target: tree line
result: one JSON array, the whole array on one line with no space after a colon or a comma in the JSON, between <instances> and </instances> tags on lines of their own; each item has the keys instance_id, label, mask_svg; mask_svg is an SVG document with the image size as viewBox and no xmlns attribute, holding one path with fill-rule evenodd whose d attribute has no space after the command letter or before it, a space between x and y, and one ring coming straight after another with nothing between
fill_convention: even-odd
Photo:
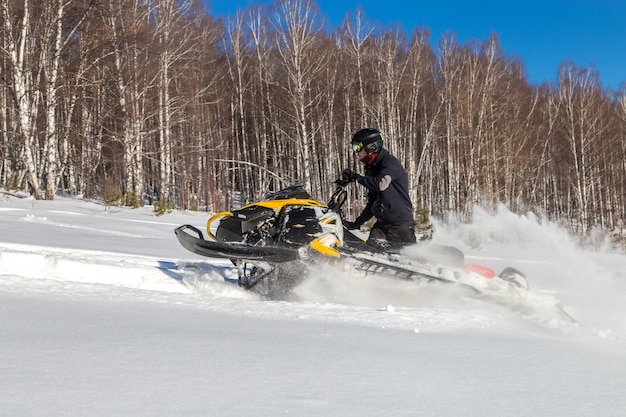
<instances>
[{"instance_id":1,"label":"tree line","mask_svg":"<svg viewBox=\"0 0 626 417\"><path fill-rule=\"evenodd\" d=\"M340 27L329 28L313 0L276 0L269 4L251 5L225 20L212 18L197 0L4 0L0 6L0 185L6 189L28 190L38 199L51 199L59 193L78 194L137 207L147 201L166 207L213 211L229 209L236 195L249 202L293 183L304 183L314 197L324 200L343 168L360 169L348 143L352 133L362 127L376 127L384 133L385 146L401 160L408 172L413 202L438 218L452 213L468 220L476 204L491 207L503 204L514 212L534 212L542 217L565 224L584 237L596 228L623 237L626 214L626 86L616 91L602 87L597 70L563 61L554 84L529 85L522 60L504 54L497 35L461 44L451 32L431 46L428 28L416 28L409 34L400 27L383 27L367 19L362 9L348 13ZM362 187L351 187L349 201L353 214L361 209L364 197Z\"/></svg>"}]
</instances>

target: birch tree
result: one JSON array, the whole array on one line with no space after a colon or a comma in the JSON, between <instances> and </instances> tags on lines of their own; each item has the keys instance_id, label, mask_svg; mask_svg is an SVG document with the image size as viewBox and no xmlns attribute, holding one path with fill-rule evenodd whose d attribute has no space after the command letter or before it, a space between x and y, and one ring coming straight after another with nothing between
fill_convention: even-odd
<instances>
[{"instance_id":1,"label":"birch tree","mask_svg":"<svg viewBox=\"0 0 626 417\"><path fill-rule=\"evenodd\" d=\"M438 70L441 80L438 88L439 100L444 103L443 112L443 131L440 136L441 142L437 143L438 158L445 162L440 172L445 175L440 179L439 193L443 207L441 207L444 212L457 212L459 198L460 178L461 174L459 164L460 156L458 142L460 133L457 121L458 114L455 99L461 84L459 79L463 70L462 63L459 59L459 49L457 40L451 35L446 35L439 44L439 51Z\"/></svg>"},{"instance_id":2,"label":"birch tree","mask_svg":"<svg viewBox=\"0 0 626 417\"><path fill-rule=\"evenodd\" d=\"M313 79L324 67L327 63L323 56L314 53L315 49L316 38L321 32L323 26L311 1L307 0L282 0L277 3L277 8L273 15L273 22L276 38L276 46L279 58L284 72L286 85L282 86L291 107L289 115L294 130L287 134L297 150L297 171L301 177L306 188L311 190L312 142L312 133L309 124L309 118L313 106L318 98L316 92L311 90L311 83Z\"/></svg>"},{"instance_id":3,"label":"birch tree","mask_svg":"<svg viewBox=\"0 0 626 417\"><path fill-rule=\"evenodd\" d=\"M38 102L40 97L36 85L37 81L35 68L39 65L39 58L37 54L37 49L33 43L35 35L32 28L31 4L29 0L24 0L21 10L16 1L3 1L0 5L0 11L4 31L5 45L2 51L9 68L9 89L12 94L16 118L15 123L17 136L21 144L19 154L24 163L25 175L30 189L36 199L42 199L44 194L39 182L38 172L39 168L37 133L35 124L38 114Z\"/></svg>"},{"instance_id":4,"label":"birch tree","mask_svg":"<svg viewBox=\"0 0 626 417\"><path fill-rule=\"evenodd\" d=\"M368 53L368 44L372 44L375 36L376 26L368 22L362 7L358 6L354 14L349 14L344 21L339 31L338 40L339 46L341 50L347 57L347 65L346 78L347 90L350 95L353 91L351 85L356 81L358 112L358 119L356 124L356 128L351 125L352 117L346 117L346 128L345 132L346 136L360 128L365 127L368 123L367 117L366 82L366 66L373 61L375 55L371 49ZM346 111L350 110L347 105Z\"/></svg>"},{"instance_id":5,"label":"birch tree","mask_svg":"<svg viewBox=\"0 0 626 417\"><path fill-rule=\"evenodd\" d=\"M14 160L11 156L10 136L9 131L12 130L9 125L9 118L7 113L9 113L9 99L6 88L2 85L0 85L0 106L6 111L0 111L0 186L10 189L14 186L13 182ZM0 62L0 69L4 73L8 72L4 66L4 58Z\"/></svg>"},{"instance_id":6,"label":"birch tree","mask_svg":"<svg viewBox=\"0 0 626 417\"><path fill-rule=\"evenodd\" d=\"M259 184L259 193L267 192L272 188L276 191L281 188L281 184L270 187L272 183L276 181L276 170L278 166L277 157L278 143L275 139L271 141L270 121L273 120L274 109L269 92L271 88L270 61L270 53L268 33L269 28L263 23L266 21L265 8L255 7L248 12L248 27L250 39L250 52L252 65L254 73L254 81L251 85L253 96L251 102L253 103L250 110L252 114L252 134L256 139L256 151L260 165ZM268 152L271 143L272 152ZM258 193L256 197L262 197Z\"/></svg>"},{"instance_id":7,"label":"birch tree","mask_svg":"<svg viewBox=\"0 0 626 417\"><path fill-rule=\"evenodd\" d=\"M569 161L571 168L571 178L576 206L576 213L581 229L581 235L586 236L589 230L591 219L590 195L594 180L594 166L597 162L595 156L603 133L599 118L599 101L595 98L598 92L597 73L590 69L581 69L570 63L564 63L559 70L559 85L557 93L563 107L561 123L566 146L569 151Z\"/></svg>"},{"instance_id":8,"label":"birch tree","mask_svg":"<svg viewBox=\"0 0 626 417\"><path fill-rule=\"evenodd\" d=\"M615 202L615 227L622 238L623 246L626 249L626 178L626 83L622 83L622 87L616 98L618 123L619 127L617 141L617 148L614 154L618 163L612 165L612 172L611 176L615 179L617 185L614 198Z\"/></svg>"},{"instance_id":9,"label":"birch tree","mask_svg":"<svg viewBox=\"0 0 626 417\"><path fill-rule=\"evenodd\" d=\"M13 145L16 141L12 141L14 128L10 125L13 124L12 109L11 101L9 91L7 87L4 83L0 83L0 113L0 186L11 190L14 186L14 171L16 162L15 158L11 156ZM4 54L0 54L0 73L5 74L10 73ZM6 36L0 36L0 47L2 51L6 50ZM2 32L4 32L4 26L2 23Z\"/></svg>"},{"instance_id":10,"label":"birch tree","mask_svg":"<svg viewBox=\"0 0 626 417\"><path fill-rule=\"evenodd\" d=\"M223 43L227 52L226 62L231 85L233 86L230 98L232 121L232 135L233 139L228 146L232 146L231 162L225 162L237 168L239 181L237 186L245 195L255 195L256 184L262 175L256 175L252 172L254 165L258 165L258 148L255 144L257 132L248 128L248 110L247 101L250 96L249 90L250 86L248 65L250 61L247 44L244 22L244 13L238 11L234 18L226 20ZM244 156L248 156L249 165L242 163Z\"/></svg>"},{"instance_id":11,"label":"birch tree","mask_svg":"<svg viewBox=\"0 0 626 417\"><path fill-rule=\"evenodd\" d=\"M120 118L117 132L115 133L123 148L123 169L122 188L125 198L125 203L132 206L142 205L142 197L145 190L144 165L144 142L146 138L146 129L144 125L146 121L146 109L145 102L148 91L148 80L152 78L149 74L150 67L146 64L147 53L145 40L150 11L142 0L110 0L109 7L107 14L103 16L106 28L109 32L113 57L113 84L116 89Z\"/></svg>"},{"instance_id":12,"label":"birch tree","mask_svg":"<svg viewBox=\"0 0 626 417\"><path fill-rule=\"evenodd\" d=\"M55 195L60 182L62 170L62 162L60 158L60 148L67 145L67 136L60 135L61 131L58 120L59 108L69 83L68 74L60 74L62 67L62 52L76 39L79 29L88 17L92 8L92 1L60 0L51 0L43 3L42 15L47 23L44 26L42 38L47 41L42 51L43 101L43 105L45 113L45 136L43 150L43 156L44 164L42 177L44 178L45 196L50 199ZM72 109L74 101L66 102L66 106ZM68 124L71 117L71 111L66 115ZM70 12L74 13L72 18L67 18ZM60 79L61 75L66 75L66 79Z\"/></svg>"},{"instance_id":13,"label":"birch tree","mask_svg":"<svg viewBox=\"0 0 626 417\"><path fill-rule=\"evenodd\" d=\"M194 34L190 27L191 20L189 17L193 4L191 0L178 1L174 0L159 0L154 2L154 11L151 15L154 22L154 29L158 51L158 69L156 83L158 91L158 105L157 109L158 117L158 150L160 203L165 207L170 205L175 199L173 161L173 119L175 115L180 113L179 108L183 106L182 97L174 97L171 86L175 84L176 78L185 72L185 57L194 49L193 38Z\"/></svg>"},{"instance_id":14,"label":"birch tree","mask_svg":"<svg viewBox=\"0 0 626 417\"><path fill-rule=\"evenodd\" d=\"M428 197L432 191L432 183L435 179L432 175L424 176L426 163L432 156L432 144L439 131L440 116L444 103L440 100L441 96L436 94L434 77L435 73L435 57L429 43L429 33L415 30L408 53L409 68L405 88L409 91L406 95L406 125L403 135L404 141L401 147L409 149L407 167L410 183L413 185L410 190L411 200L420 205L425 206L429 213L432 208L427 204L431 201ZM420 192L420 181L431 185L421 188L427 192Z\"/></svg>"},{"instance_id":15,"label":"birch tree","mask_svg":"<svg viewBox=\"0 0 626 417\"><path fill-rule=\"evenodd\" d=\"M4 2L0 6L0 19L3 23L4 45L1 51L9 64L10 88L14 98L13 102L16 112L17 130L22 145L20 153L24 157L26 176L29 185L36 199L52 199L56 193L60 177L58 120L58 108L61 97L60 92L65 80L60 80L60 72L64 48L74 39L76 32L89 11L91 2L77 2L73 0L52 0L41 3L32 3L28 0L24 0L22 4L16 1ZM38 119L41 115L44 122L41 131L38 126ZM76 14L72 20L67 17L70 10Z\"/></svg>"}]
</instances>

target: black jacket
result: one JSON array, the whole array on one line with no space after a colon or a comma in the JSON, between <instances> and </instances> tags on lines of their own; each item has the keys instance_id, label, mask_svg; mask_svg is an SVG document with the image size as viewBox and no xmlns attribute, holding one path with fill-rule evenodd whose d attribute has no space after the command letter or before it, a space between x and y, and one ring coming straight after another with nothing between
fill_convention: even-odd
<instances>
[{"instance_id":1,"label":"black jacket","mask_svg":"<svg viewBox=\"0 0 626 417\"><path fill-rule=\"evenodd\" d=\"M380 223L391 225L399 225L414 221L413 206L409 196L407 175L399 160L383 148L376 157L371 165L367 166L364 176L359 175L357 182L368 189L368 195L367 204L363 211L354 223L359 226L374 216Z\"/></svg>"}]
</instances>

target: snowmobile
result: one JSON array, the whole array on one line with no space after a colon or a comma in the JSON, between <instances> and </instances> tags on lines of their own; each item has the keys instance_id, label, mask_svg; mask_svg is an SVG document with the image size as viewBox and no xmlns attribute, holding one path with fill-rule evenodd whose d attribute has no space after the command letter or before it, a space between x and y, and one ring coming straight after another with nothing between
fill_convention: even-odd
<instances>
[{"instance_id":1,"label":"snowmobile","mask_svg":"<svg viewBox=\"0 0 626 417\"><path fill-rule=\"evenodd\" d=\"M454 285L472 295L500 300L513 297L528 298L528 278L515 268L507 267L497 275L493 269L480 265L466 264L464 254L455 247L422 243L410 247L390 247L383 242L375 246L367 243L356 234L344 227L342 208L347 199L346 182L336 180L336 187L326 205L313 199L300 183L266 196L262 201L246 205L236 210L217 213L208 219L206 229L208 240L200 229L188 224L176 228L175 233L182 246L193 253L207 257L229 259L237 269L239 286L256 291L271 298L279 298L288 293L306 277L308 271L321 268L325 263L340 263L345 267L369 275L384 275L421 284L437 283ZM571 322L571 317L563 311ZM560 305L554 304L562 311Z\"/></svg>"}]
</instances>

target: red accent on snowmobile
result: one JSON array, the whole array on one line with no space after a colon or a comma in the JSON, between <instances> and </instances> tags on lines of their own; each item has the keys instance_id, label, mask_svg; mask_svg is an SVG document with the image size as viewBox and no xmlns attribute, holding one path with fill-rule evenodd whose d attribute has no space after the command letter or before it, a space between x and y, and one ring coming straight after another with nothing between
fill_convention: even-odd
<instances>
[{"instance_id":1,"label":"red accent on snowmobile","mask_svg":"<svg viewBox=\"0 0 626 417\"><path fill-rule=\"evenodd\" d=\"M496 275L495 271L492 269L484 266L473 264L467 264L469 265L465 265L464 270L468 273L475 273L487 279L493 279Z\"/></svg>"}]
</instances>

